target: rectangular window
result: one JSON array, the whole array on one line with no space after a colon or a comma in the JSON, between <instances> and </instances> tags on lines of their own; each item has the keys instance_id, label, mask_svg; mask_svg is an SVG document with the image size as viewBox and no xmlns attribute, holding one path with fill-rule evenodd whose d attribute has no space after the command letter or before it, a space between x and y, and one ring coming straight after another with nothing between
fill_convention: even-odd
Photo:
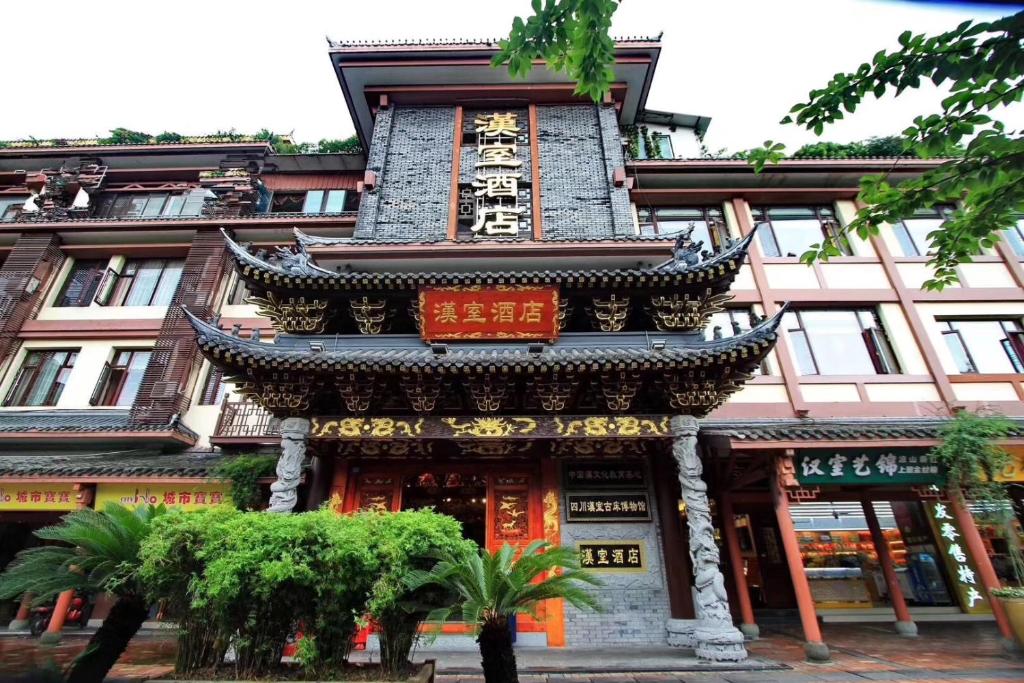
<instances>
[{"instance_id":1,"label":"rectangular window","mask_svg":"<svg viewBox=\"0 0 1024 683\"><path fill-rule=\"evenodd\" d=\"M975 320L940 320L943 336L961 374L993 373L998 374L1024 372L1024 349L1020 322L1014 319L992 320L973 319Z\"/></svg>"},{"instance_id":2,"label":"rectangular window","mask_svg":"<svg viewBox=\"0 0 1024 683\"><path fill-rule=\"evenodd\" d=\"M106 270L107 260L75 260L60 292L54 303L56 307L88 307L93 299Z\"/></svg>"},{"instance_id":3,"label":"rectangular window","mask_svg":"<svg viewBox=\"0 0 1024 683\"><path fill-rule=\"evenodd\" d=\"M751 309L745 308L729 308L724 311L713 314L703 333L706 341L711 341L741 334L750 330L752 326L757 325L757 318ZM754 375L769 374L766 362L762 361L759 367L755 368Z\"/></svg>"},{"instance_id":4,"label":"rectangular window","mask_svg":"<svg viewBox=\"0 0 1024 683\"><path fill-rule=\"evenodd\" d=\"M0 196L0 221L5 222L13 221L28 198L29 197L6 197Z\"/></svg>"},{"instance_id":5,"label":"rectangular window","mask_svg":"<svg viewBox=\"0 0 1024 683\"><path fill-rule=\"evenodd\" d=\"M719 207L659 207L638 209L638 216L641 235L666 235L675 234L683 230L692 228L691 239L702 244L701 249L716 253L726 247L729 237L722 211Z\"/></svg>"},{"instance_id":6,"label":"rectangular window","mask_svg":"<svg viewBox=\"0 0 1024 683\"><path fill-rule=\"evenodd\" d=\"M106 406L131 406L137 395L152 352L145 350L137 350L115 349L113 359L107 362L104 367L90 401L91 405Z\"/></svg>"},{"instance_id":7,"label":"rectangular window","mask_svg":"<svg viewBox=\"0 0 1024 683\"><path fill-rule=\"evenodd\" d=\"M207 190L199 188L185 193L175 194L159 192L109 193L102 195L98 202L95 216L101 218L146 218L188 216L200 216Z\"/></svg>"},{"instance_id":8,"label":"rectangular window","mask_svg":"<svg viewBox=\"0 0 1024 683\"><path fill-rule=\"evenodd\" d=\"M251 295L244 281L235 276L229 293L226 302L227 305L242 305L247 303L246 299Z\"/></svg>"},{"instance_id":9,"label":"rectangular window","mask_svg":"<svg viewBox=\"0 0 1024 683\"><path fill-rule=\"evenodd\" d=\"M918 209L912 216L897 223L893 227L894 231L904 256L924 256L931 252L931 240L928 236L940 227L952 214L954 207L950 206L940 206L929 209Z\"/></svg>"},{"instance_id":10,"label":"rectangular window","mask_svg":"<svg viewBox=\"0 0 1024 683\"><path fill-rule=\"evenodd\" d=\"M298 192L275 192L271 198L270 209L270 213L302 213L304 210L306 193Z\"/></svg>"},{"instance_id":11,"label":"rectangular window","mask_svg":"<svg viewBox=\"0 0 1024 683\"><path fill-rule=\"evenodd\" d=\"M4 406L55 406L60 397L77 357L78 349L69 350L33 350L28 353L4 402Z\"/></svg>"},{"instance_id":12,"label":"rectangular window","mask_svg":"<svg viewBox=\"0 0 1024 683\"><path fill-rule=\"evenodd\" d=\"M816 245L820 245L826 237L837 238L837 243L843 255L852 255L847 240L840 235L840 226L832 208L827 206L814 207L777 207L755 208L752 211L754 221L758 228L758 235L765 257L799 257Z\"/></svg>"},{"instance_id":13,"label":"rectangular window","mask_svg":"<svg viewBox=\"0 0 1024 683\"><path fill-rule=\"evenodd\" d=\"M133 259L127 261L119 274L114 274L113 294L110 300L114 306L164 306L170 304L179 281L183 266L183 259Z\"/></svg>"},{"instance_id":14,"label":"rectangular window","mask_svg":"<svg viewBox=\"0 0 1024 683\"><path fill-rule=\"evenodd\" d=\"M347 192L344 190L313 190L306 193L302 208L302 212L307 214L338 213L345 210Z\"/></svg>"},{"instance_id":15,"label":"rectangular window","mask_svg":"<svg viewBox=\"0 0 1024 683\"><path fill-rule=\"evenodd\" d=\"M867 309L841 310L811 309L787 312L783 322L791 342L799 373L803 375L863 375L899 373L899 368L886 335L874 311Z\"/></svg>"},{"instance_id":16,"label":"rectangular window","mask_svg":"<svg viewBox=\"0 0 1024 683\"><path fill-rule=\"evenodd\" d=\"M225 390L223 371L219 368L211 365L205 381L199 405L219 405L224 396Z\"/></svg>"},{"instance_id":17,"label":"rectangular window","mask_svg":"<svg viewBox=\"0 0 1024 683\"><path fill-rule=\"evenodd\" d=\"M1004 231L1004 234L1013 251L1018 258L1024 260L1024 216L1017 219L1016 223L1011 227Z\"/></svg>"}]
</instances>

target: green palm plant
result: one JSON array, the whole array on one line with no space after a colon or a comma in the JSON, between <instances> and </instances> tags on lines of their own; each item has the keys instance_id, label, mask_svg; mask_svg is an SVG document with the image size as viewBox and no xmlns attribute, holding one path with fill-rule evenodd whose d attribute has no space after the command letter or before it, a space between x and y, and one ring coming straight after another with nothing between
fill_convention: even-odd
<instances>
[{"instance_id":1,"label":"green palm plant","mask_svg":"<svg viewBox=\"0 0 1024 683\"><path fill-rule=\"evenodd\" d=\"M499 551L492 553L485 549L444 557L429 571L412 572L407 581L412 590L434 584L455 596L451 606L432 611L427 620L442 623L460 612L464 623L475 625L478 630L477 642L481 653L485 683L518 683L517 669L508 619L517 614L527 614L536 618L536 608L542 601L561 598L578 608L599 611L600 607L595 597L584 588L584 584L600 585L599 579L579 568L577 553L569 548L554 547L543 541L534 541L516 558L516 549L506 543Z\"/></svg>"},{"instance_id":2,"label":"green palm plant","mask_svg":"<svg viewBox=\"0 0 1024 683\"><path fill-rule=\"evenodd\" d=\"M109 613L82 653L71 664L67 673L67 683L80 683L101 681L123 652L148 615L148 603L137 577L140 544L150 531L152 521L167 511L165 506L145 505L132 509L110 502L102 512L90 509L83 509L65 515L59 524L37 530L34 535L45 541L58 543L27 549L19 554L0 578L0 599L12 599L27 592L35 595L34 604L42 603L69 589L93 593L111 593L117 598Z\"/></svg>"}]
</instances>

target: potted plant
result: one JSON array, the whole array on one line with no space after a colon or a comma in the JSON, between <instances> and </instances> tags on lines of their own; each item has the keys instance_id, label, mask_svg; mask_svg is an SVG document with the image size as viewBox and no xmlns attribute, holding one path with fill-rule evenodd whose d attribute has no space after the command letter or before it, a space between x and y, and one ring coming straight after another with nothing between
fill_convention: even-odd
<instances>
[{"instance_id":1,"label":"potted plant","mask_svg":"<svg viewBox=\"0 0 1024 683\"><path fill-rule=\"evenodd\" d=\"M410 588L414 590L434 584L456 595L453 605L433 611L428 618L441 624L455 613L460 614L465 622L476 625L485 683L519 683L509 620L522 613L534 616L538 603L550 599L564 599L577 608L600 609L594 595L584 589L583 584L600 585L596 577L579 568L577 552L567 548L553 547L545 541L537 540L528 545L517 558L515 549L507 543L497 552L492 553L485 549L448 555L427 572L413 572L408 582Z\"/></svg>"},{"instance_id":2,"label":"potted plant","mask_svg":"<svg viewBox=\"0 0 1024 683\"><path fill-rule=\"evenodd\" d=\"M1015 635L1019 642L1024 644L1024 587L1002 587L992 591L993 597L999 599L1003 606Z\"/></svg>"}]
</instances>

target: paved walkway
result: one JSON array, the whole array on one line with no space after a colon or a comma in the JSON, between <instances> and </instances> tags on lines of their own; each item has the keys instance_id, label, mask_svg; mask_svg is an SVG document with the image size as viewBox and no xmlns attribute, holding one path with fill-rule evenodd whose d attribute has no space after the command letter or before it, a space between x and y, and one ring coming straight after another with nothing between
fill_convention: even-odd
<instances>
[{"instance_id":1,"label":"paved walkway","mask_svg":"<svg viewBox=\"0 0 1024 683\"><path fill-rule=\"evenodd\" d=\"M516 653L522 670L521 683L717 683L758 683L762 681L801 683L808 681L860 682L877 681L949 681L997 683L1003 681L1024 681L1024 660L1004 655L994 626L989 623L948 624L920 623L921 638L901 639L886 624L825 624L824 634L834 656L828 664L809 664L803 660L802 644L797 628L776 629L766 633L762 639L748 644L756 670L694 669L695 661L668 649L547 650L522 648ZM63 666L85 646L89 634L71 630L60 645L46 648L28 636L0 633L0 682L39 680L26 677L27 672L52 662ZM139 681L170 673L175 641L167 633L140 633L113 671L109 681ZM482 683L475 652L439 652L428 655L439 659L441 670L437 683Z\"/></svg>"}]
</instances>

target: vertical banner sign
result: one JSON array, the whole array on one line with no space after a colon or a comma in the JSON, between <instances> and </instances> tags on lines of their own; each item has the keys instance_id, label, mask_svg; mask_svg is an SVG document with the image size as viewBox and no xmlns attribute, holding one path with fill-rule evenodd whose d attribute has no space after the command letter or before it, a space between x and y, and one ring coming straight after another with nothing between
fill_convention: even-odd
<instances>
[{"instance_id":1,"label":"vertical banner sign","mask_svg":"<svg viewBox=\"0 0 1024 683\"><path fill-rule=\"evenodd\" d=\"M427 341L452 340L537 340L555 341L559 334L559 292L557 287L506 286L497 285L490 287L477 286L442 288L425 287L419 291L419 306L421 337Z\"/></svg>"},{"instance_id":2,"label":"vertical banner sign","mask_svg":"<svg viewBox=\"0 0 1024 683\"><path fill-rule=\"evenodd\" d=\"M962 536L961 531L953 515L949 510L947 503L932 501L925 504L949 574L960 602L966 613L986 613L991 611L987 596L976 574L976 567L972 559L968 556L966 547L961 540Z\"/></svg>"},{"instance_id":3,"label":"vertical banner sign","mask_svg":"<svg viewBox=\"0 0 1024 683\"><path fill-rule=\"evenodd\" d=\"M477 116L474 121L477 138L477 149L476 178L472 185L475 202L475 221L470 230L476 235L491 237L515 237L519 235L520 217L524 207L518 206L518 185L522 175L519 170L523 162L517 158L517 139L520 132L516 114L509 112Z\"/></svg>"}]
</instances>

